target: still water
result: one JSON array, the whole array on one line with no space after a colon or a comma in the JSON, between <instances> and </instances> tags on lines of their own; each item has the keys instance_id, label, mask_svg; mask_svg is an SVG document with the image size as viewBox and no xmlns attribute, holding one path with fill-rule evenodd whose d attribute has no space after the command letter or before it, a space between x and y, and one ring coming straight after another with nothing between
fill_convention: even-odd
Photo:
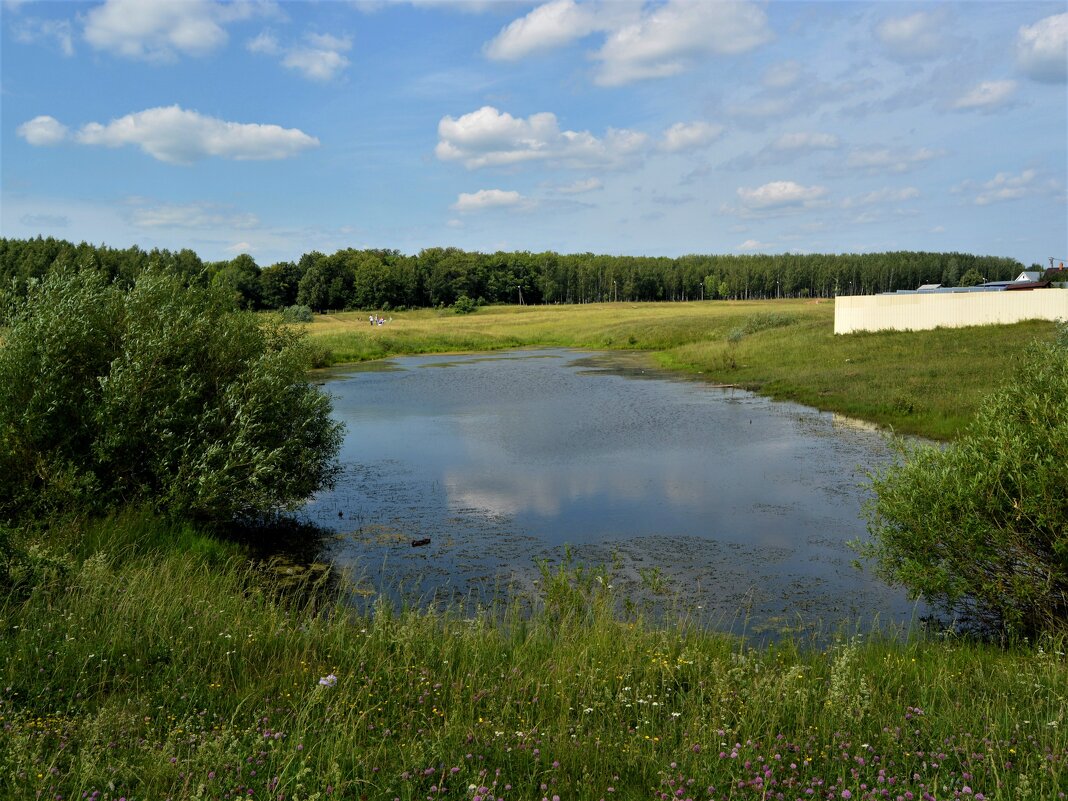
<instances>
[{"instance_id":1,"label":"still water","mask_svg":"<svg viewBox=\"0 0 1068 801\"><path fill-rule=\"evenodd\" d=\"M748 633L908 623L918 611L902 594L856 568L847 541L863 535L864 469L889 458L883 435L808 408L656 372L640 354L599 354L565 350L528 350L493 354L411 357L330 372L324 385L348 431L341 455L344 471L335 490L316 496L302 514L334 532L327 557L359 574L359 592L385 591L410 598L484 598L503 591L536 592L537 560L561 561L567 545L577 562L608 567L617 592L663 607L674 597L713 627Z\"/></svg>"}]
</instances>

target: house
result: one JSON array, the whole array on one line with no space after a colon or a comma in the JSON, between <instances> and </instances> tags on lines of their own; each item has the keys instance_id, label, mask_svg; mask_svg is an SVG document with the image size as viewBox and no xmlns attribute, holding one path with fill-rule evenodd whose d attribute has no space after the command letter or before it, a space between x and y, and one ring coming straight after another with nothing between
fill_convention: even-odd
<instances>
[{"instance_id":1,"label":"house","mask_svg":"<svg viewBox=\"0 0 1068 801\"><path fill-rule=\"evenodd\" d=\"M1041 280L1043 273L1042 271L1022 271L1013 281L1013 283L1028 282L1036 282Z\"/></svg>"}]
</instances>

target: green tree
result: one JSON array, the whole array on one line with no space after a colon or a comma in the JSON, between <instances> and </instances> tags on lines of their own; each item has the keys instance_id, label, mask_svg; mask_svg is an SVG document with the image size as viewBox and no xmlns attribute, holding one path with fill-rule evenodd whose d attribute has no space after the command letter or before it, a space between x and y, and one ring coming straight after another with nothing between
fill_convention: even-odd
<instances>
[{"instance_id":1,"label":"green tree","mask_svg":"<svg viewBox=\"0 0 1068 801\"><path fill-rule=\"evenodd\" d=\"M872 541L861 549L876 560L877 571L885 578L946 609L1007 633L1028 634L1068 625L1068 337L1068 327L1062 326L1058 342L1038 344L1012 381L989 398L963 436L947 448L900 445L901 461L871 475L874 498L867 511Z\"/></svg>"},{"instance_id":2,"label":"green tree","mask_svg":"<svg viewBox=\"0 0 1068 801\"><path fill-rule=\"evenodd\" d=\"M333 479L342 426L331 419L329 400L305 379L307 356L300 335L274 319L234 310L232 298L223 287L186 288L178 275L145 272L128 292L111 283L99 271L58 270L30 289L25 299L9 301L8 324L0 354L0 520L15 520L58 510L97 511L130 503L148 504L172 515L215 521L253 517L266 512L292 508Z\"/></svg>"},{"instance_id":3,"label":"green tree","mask_svg":"<svg viewBox=\"0 0 1068 801\"><path fill-rule=\"evenodd\" d=\"M984 283L984 278L975 268L971 268L959 279L959 286L965 287L976 286Z\"/></svg>"},{"instance_id":4,"label":"green tree","mask_svg":"<svg viewBox=\"0 0 1068 801\"><path fill-rule=\"evenodd\" d=\"M259 279L260 285L259 289L261 303L264 308L273 309L281 309L296 304L301 273L297 265L291 262L279 262L264 269L260 272Z\"/></svg>"},{"instance_id":5,"label":"green tree","mask_svg":"<svg viewBox=\"0 0 1068 801\"><path fill-rule=\"evenodd\" d=\"M252 257L247 254L240 254L213 275L212 284L223 288L228 292L240 308L253 309L260 307L260 269Z\"/></svg>"}]
</instances>

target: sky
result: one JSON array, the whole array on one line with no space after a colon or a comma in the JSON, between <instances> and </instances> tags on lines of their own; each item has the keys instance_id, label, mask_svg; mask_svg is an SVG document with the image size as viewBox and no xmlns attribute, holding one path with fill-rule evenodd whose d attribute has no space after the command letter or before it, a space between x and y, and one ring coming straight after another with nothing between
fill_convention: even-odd
<instances>
[{"instance_id":1,"label":"sky","mask_svg":"<svg viewBox=\"0 0 1068 801\"><path fill-rule=\"evenodd\" d=\"M1026 265L1068 259L1068 2L766 2L694 0L553 0L547 3L446 0L324 2L119 0L91 3L2 1L0 17L0 232L5 237L47 236L119 247L191 248L207 261L248 253L262 266L341 248L390 248L413 254L426 247L675 256L691 253L847 253L905 250L954 251L1016 258Z\"/></svg>"}]
</instances>

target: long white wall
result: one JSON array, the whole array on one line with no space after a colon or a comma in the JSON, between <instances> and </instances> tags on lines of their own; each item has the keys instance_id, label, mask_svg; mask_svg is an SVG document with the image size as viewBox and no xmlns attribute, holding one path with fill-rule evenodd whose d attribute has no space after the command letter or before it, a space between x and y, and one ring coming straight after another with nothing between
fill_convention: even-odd
<instances>
[{"instance_id":1,"label":"long white wall","mask_svg":"<svg viewBox=\"0 0 1068 801\"><path fill-rule=\"evenodd\" d=\"M1068 320L1068 289L1046 288L1027 291L1008 291L855 296L839 296L835 298L835 313L834 334L843 334L858 331L897 330L926 330L938 327L956 327L1013 323L1029 319Z\"/></svg>"}]
</instances>

